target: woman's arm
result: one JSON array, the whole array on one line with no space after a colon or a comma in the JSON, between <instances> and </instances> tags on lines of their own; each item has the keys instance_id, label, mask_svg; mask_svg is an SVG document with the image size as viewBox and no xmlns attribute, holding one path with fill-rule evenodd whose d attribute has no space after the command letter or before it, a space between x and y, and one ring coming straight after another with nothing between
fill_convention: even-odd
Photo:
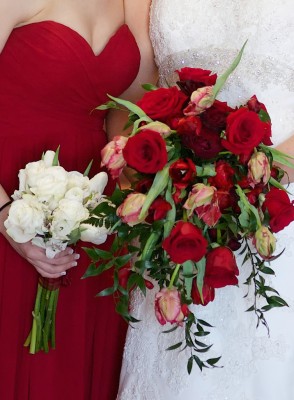
<instances>
[{"instance_id":1,"label":"woman's arm","mask_svg":"<svg viewBox=\"0 0 294 400\"><path fill-rule=\"evenodd\" d=\"M277 149L289 155L294 157L294 133L291 137L279 145L278 144ZM291 168L281 165L281 169L282 168L287 172L288 176L289 177L285 176L283 179L283 183L288 183L288 179L291 181L289 182L294 182L294 168ZM294 159L292 160L291 160L294 164Z\"/></svg>"}]
</instances>

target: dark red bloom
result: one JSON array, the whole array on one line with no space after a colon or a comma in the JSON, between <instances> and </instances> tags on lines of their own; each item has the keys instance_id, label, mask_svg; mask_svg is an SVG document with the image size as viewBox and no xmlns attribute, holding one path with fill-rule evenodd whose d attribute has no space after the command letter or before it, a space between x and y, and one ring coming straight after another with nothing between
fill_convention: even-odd
<instances>
[{"instance_id":1,"label":"dark red bloom","mask_svg":"<svg viewBox=\"0 0 294 400\"><path fill-rule=\"evenodd\" d=\"M194 152L196 156L202 159L210 159L216 157L223 148L219 134L215 132L206 130L207 129L202 129L200 134L193 133L181 135L181 140L184 146L190 149Z\"/></svg>"},{"instance_id":2,"label":"dark red bloom","mask_svg":"<svg viewBox=\"0 0 294 400\"><path fill-rule=\"evenodd\" d=\"M206 259L206 270L204 279L206 284L214 288L219 288L224 287L228 285L238 285L238 280L236 275L239 275L239 272L233 252L227 247L220 246L213 249L207 254Z\"/></svg>"},{"instance_id":3,"label":"dark red bloom","mask_svg":"<svg viewBox=\"0 0 294 400\"><path fill-rule=\"evenodd\" d=\"M259 145L262 141L264 136L264 124L256 113L252 111L249 111L246 107L242 107L228 116L227 120L226 139L222 139L222 144L226 149L230 151L234 154L241 155L250 155L255 147Z\"/></svg>"},{"instance_id":4,"label":"dark red bloom","mask_svg":"<svg viewBox=\"0 0 294 400\"><path fill-rule=\"evenodd\" d=\"M226 128L226 121L229 114L235 110L228 106L226 102L222 102L218 100L215 100L212 106L206 110L206 111L201 114L201 118L203 125L207 127L210 131L211 130L215 131L219 133Z\"/></svg>"},{"instance_id":5,"label":"dark red bloom","mask_svg":"<svg viewBox=\"0 0 294 400\"><path fill-rule=\"evenodd\" d=\"M215 297L215 290L214 288L209 286L205 283L203 285L202 292L203 302L202 302L198 288L196 282L195 278L193 281L192 288L191 296L194 304L206 306L208 303L213 301Z\"/></svg>"},{"instance_id":6,"label":"dark red bloom","mask_svg":"<svg viewBox=\"0 0 294 400\"><path fill-rule=\"evenodd\" d=\"M168 202L164 199L161 197L157 197L153 202L149 208L148 212L148 216L146 219L147 222L152 223L152 222L158 220L163 219L165 218L168 211L172 208L169 202Z\"/></svg>"},{"instance_id":7,"label":"dark red bloom","mask_svg":"<svg viewBox=\"0 0 294 400\"><path fill-rule=\"evenodd\" d=\"M212 86L216 83L217 75L215 74L211 74L211 70L206 70L199 68L185 67L176 71L179 76L179 82L176 82L181 89L187 96L191 95L193 91L197 90L199 88L206 86Z\"/></svg>"},{"instance_id":8,"label":"dark red bloom","mask_svg":"<svg viewBox=\"0 0 294 400\"><path fill-rule=\"evenodd\" d=\"M155 173L163 169L167 162L167 154L165 142L159 133L151 130L147 129L129 138L126 145L123 150L123 156L129 166L140 172L147 173Z\"/></svg>"},{"instance_id":9,"label":"dark red bloom","mask_svg":"<svg viewBox=\"0 0 294 400\"><path fill-rule=\"evenodd\" d=\"M184 189L187 185L191 183L193 179L196 174L196 167L192 160L188 158L186 159L180 159L176 161L170 166L169 173L171 178L172 178L174 186L180 189Z\"/></svg>"},{"instance_id":10,"label":"dark red bloom","mask_svg":"<svg viewBox=\"0 0 294 400\"><path fill-rule=\"evenodd\" d=\"M176 127L178 134L182 135L189 134L195 135L200 135L202 126L201 120L199 117L195 116L190 116L186 117L180 118Z\"/></svg>"},{"instance_id":11,"label":"dark red bloom","mask_svg":"<svg viewBox=\"0 0 294 400\"><path fill-rule=\"evenodd\" d=\"M169 255L171 259L174 263L178 263L182 264L186 261L191 260L196 262L200 260L206 253L208 243L206 239L204 238L200 229L191 223L187 222L179 221L173 228L170 234L163 242L162 246L166 251Z\"/></svg>"},{"instance_id":12,"label":"dark red bloom","mask_svg":"<svg viewBox=\"0 0 294 400\"><path fill-rule=\"evenodd\" d=\"M228 190L234 186L234 181L235 171L228 162L227 162L223 160L219 160L216 164L215 171L216 169L216 175L208 179L209 183L219 189Z\"/></svg>"},{"instance_id":13,"label":"dark red bloom","mask_svg":"<svg viewBox=\"0 0 294 400\"><path fill-rule=\"evenodd\" d=\"M255 112L260 115L260 114L264 115L260 118L262 118L264 125L264 136L262 140L263 143L268 146L273 144L271 140L271 134L272 136L271 129L271 121L267 111L266 107L263 103L259 102L256 96L254 94L247 103L248 109Z\"/></svg>"},{"instance_id":14,"label":"dark red bloom","mask_svg":"<svg viewBox=\"0 0 294 400\"><path fill-rule=\"evenodd\" d=\"M267 210L269 214L270 218L270 226L272 231L276 233L280 231L290 224L294 219L294 201L291 202L289 197L287 193L283 190L278 189L274 187L266 194L264 203L263 204L263 208Z\"/></svg>"},{"instance_id":15,"label":"dark red bloom","mask_svg":"<svg viewBox=\"0 0 294 400\"><path fill-rule=\"evenodd\" d=\"M167 122L174 117L182 115L182 110L184 103L189 99L176 87L174 86L170 88L161 88L146 93L143 97L137 104L151 119L160 121Z\"/></svg>"}]
</instances>

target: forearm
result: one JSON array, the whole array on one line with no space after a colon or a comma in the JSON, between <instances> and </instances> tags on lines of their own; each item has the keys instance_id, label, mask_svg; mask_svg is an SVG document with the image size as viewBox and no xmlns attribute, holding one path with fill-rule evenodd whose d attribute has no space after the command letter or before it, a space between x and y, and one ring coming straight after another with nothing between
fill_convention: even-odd
<instances>
[{"instance_id":1,"label":"forearm","mask_svg":"<svg viewBox=\"0 0 294 400\"><path fill-rule=\"evenodd\" d=\"M293 134L290 138L279 145L278 144L277 149L293 157L294 157L294 136ZM282 165L279 165L281 168L285 170L288 175L289 176L285 175L285 177L283 179L283 183L288 183L288 179L290 182L294 182L294 168L287 167ZM293 163L294 164L294 159L292 160L291 160Z\"/></svg>"}]
</instances>

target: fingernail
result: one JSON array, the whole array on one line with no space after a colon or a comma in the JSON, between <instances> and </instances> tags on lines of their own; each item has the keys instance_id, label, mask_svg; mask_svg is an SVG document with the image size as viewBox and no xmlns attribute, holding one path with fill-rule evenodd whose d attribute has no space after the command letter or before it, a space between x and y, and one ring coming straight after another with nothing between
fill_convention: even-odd
<instances>
[{"instance_id":1,"label":"fingernail","mask_svg":"<svg viewBox=\"0 0 294 400\"><path fill-rule=\"evenodd\" d=\"M74 259L78 260L80 258L80 254L75 254L74 257Z\"/></svg>"},{"instance_id":2,"label":"fingernail","mask_svg":"<svg viewBox=\"0 0 294 400\"><path fill-rule=\"evenodd\" d=\"M64 271L59 274L62 276L66 275L66 272Z\"/></svg>"},{"instance_id":3,"label":"fingernail","mask_svg":"<svg viewBox=\"0 0 294 400\"><path fill-rule=\"evenodd\" d=\"M73 254L74 252L75 251L71 248L68 249L68 254Z\"/></svg>"},{"instance_id":4,"label":"fingernail","mask_svg":"<svg viewBox=\"0 0 294 400\"><path fill-rule=\"evenodd\" d=\"M71 265L74 267L77 266L77 262L73 262Z\"/></svg>"}]
</instances>

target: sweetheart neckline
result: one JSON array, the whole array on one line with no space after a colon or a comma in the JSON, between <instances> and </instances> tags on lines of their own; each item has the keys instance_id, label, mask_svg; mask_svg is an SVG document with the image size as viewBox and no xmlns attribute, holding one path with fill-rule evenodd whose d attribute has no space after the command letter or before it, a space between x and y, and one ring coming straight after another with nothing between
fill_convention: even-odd
<instances>
[{"instance_id":1,"label":"sweetheart neckline","mask_svg":"<svg viewBox=\"0 0 294 400\"><path fill-rule=\"evenodd\" d=\"M63 23L52 20L41 20L43 21L39 21L33 22L16 27L15 29L24 29L27 27L31 27L35 25L47 24L51 24L59 26L64 29L75 34L77 38L78 37L80 41L84 42L85 44L91 52L94 57L97 58L101 56L106 50L108 46L114 38L116 38L119 33L124 29L129 29L127 24L125 23L124 23L117 28L112 34L107 41L101 51L97 54L94 51L90 44L79 32L67 25L63 24Z\"/></svg>"}]
</instances>

